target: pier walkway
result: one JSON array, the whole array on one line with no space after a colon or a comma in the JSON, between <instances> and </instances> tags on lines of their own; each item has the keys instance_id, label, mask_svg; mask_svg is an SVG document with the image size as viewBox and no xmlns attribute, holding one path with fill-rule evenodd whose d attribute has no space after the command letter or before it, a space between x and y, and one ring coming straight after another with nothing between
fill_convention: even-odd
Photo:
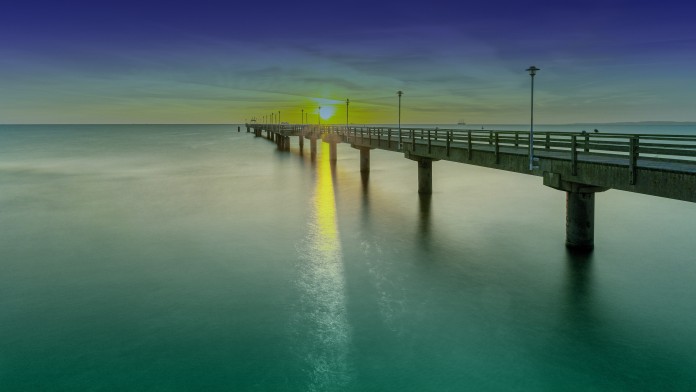
<instances>
[{"instance_id":1,"label":"pier walkway","mask_svg":"<svg viewBox=\"0 0 696 392\"><path fill-rule=\"evenodd\" d=\"M566 230L566 244L570 249L591 250L594 243L594 194L610 189L615 189L692 202L696 202L696 136L678 135L551 132L534 132L534 170L529 169L529 132L514 131L411 128L324 126L263 124L246 124L247 131L274 141L280 150L289 150L291 136L298 137L299 149L303 151L305 138L309 140L311 157L316 157L316 140L330 143L330 161L335 162L337 158L336 143L348 143L360 152L360 170L368 172L370 168L370 149L380 149L401 153L418 164L418 192L427 194L432 192L432 162L446 160L542 177L544 186L567 192Z\"/></svg>"}]
</instances>

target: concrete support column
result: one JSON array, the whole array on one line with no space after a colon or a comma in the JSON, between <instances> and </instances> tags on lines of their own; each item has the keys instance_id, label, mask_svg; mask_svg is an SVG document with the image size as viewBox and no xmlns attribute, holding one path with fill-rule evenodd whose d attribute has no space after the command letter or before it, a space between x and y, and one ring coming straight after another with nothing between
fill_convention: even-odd
<instances>
[{"instance_id":1,"label":"concrete support column","mask_svg":"<svg viewBox=\"0 0 696 392\"><path fill-rule=\"evenodd\" d=\"M290 136L285 136L281 137L285 140L283 140L283 146L285 151L289 151L290 149Z\"/></svg>"},{"instance_id":2,"label":"concrete support column","mask_svg":"<svg viewBox=\"0 0 696 392\"><path fill-rule=\"evenodd\" d=\"M337 144L335 141L331 141L330 143L329 141L330 151L330 161L331 163L335 163L337 160Z\"/></svg>"},{"instance_id":3,"label":"concrete support column","mask_svg":"<svg viewBox=\"0 0 696 392\"><path fill-rule=\"evenodd\" d=\"M363 172L369 172L370 170L370 149L368 148L361 148L359 149L360 153L360 171Z\"/></svg>"},{"instance_id":4,"label":"concrete support column","mask_svg":"<svg viewBox=\"0 0 696 392\"><path fill-rule=\"evenodd\" d=\"M594 224L595 192L588 193L572 192L567 192L566 219L566 246L570 249L581 251L591 251L594 246Z\"/></svg>"},{"instance_id":5,"label":"concrete support column","mask_svg":"<svg viewBox=\"0 0 696 392\"><path fill-rule=\"evenodd\" d=\"M310 137L310 150L311 160L316 160L317 150L317 141L316 137L312 137L314 136Z\"/></svg>"},{"instance_id":6,"label":"concrete support column","mask_svg":"<svg viewBox=\"0 0 696 392\"><path fill-rule=\"evenodd\" d=\"M432 194L432 159L422 158L416 162L418 162L418 192L421 194Z\"/></svg>"},{"instance_id":7,"label":"concrete support column","mask_svg":"<svg viewBox=\"0 0 696 392\"><path fill-rule=\"evenodd\" d=\"M300 135L298 139L299 144L299 148L301 155L303 152L304 140L304 136Z\"/></svg>"},{"instance_id":8,"label":"concrete support column","mask_svg":"<svg viewBox=\"0 0 696 392\"><path fill-rule=\"evenodd\" d=\"M587 252L591 251L594 246L594 227L595 193L607 191L609 188L566 181L561 178L561 174L552 172L544 172L543 179L546 186L566 192L566 245L568 249L576 251Z\"/></svg>"}]
</instances>

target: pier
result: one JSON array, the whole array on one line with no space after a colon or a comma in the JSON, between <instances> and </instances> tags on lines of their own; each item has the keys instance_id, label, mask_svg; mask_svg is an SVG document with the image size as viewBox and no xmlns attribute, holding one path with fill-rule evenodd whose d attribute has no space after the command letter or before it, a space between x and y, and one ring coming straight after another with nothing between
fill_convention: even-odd
<instances>
[{"instance_id":1,"label":"pier","mask_svg":"<svg viewBox=\"0 0 696 392\"><path fill-rule=\"evenodd\" d=\"M292 137L297 137L300 153L304 153L304 140L309 139L311 158L316 158L317 140L330 144L330 161L335 164L337 157L337 143L347 143L359 151L361 172L370 171L370 150L379 149L400 153L417 163L418 177L418 193L431 194L433 162L444 160L542 177L542 184L566 193L566 246L572 250L591 251L594 246L594 220L595 194L610 189L615 189L696 203L696 136L672 135L560 132L535 132L531 150L529 132L514 131L371 127L322 126L263 124L246 124L247 131L275 142L281 151L289 151ZM535 167L529 170L530 150L533 151Z\"/></svg>"}]
</instances>

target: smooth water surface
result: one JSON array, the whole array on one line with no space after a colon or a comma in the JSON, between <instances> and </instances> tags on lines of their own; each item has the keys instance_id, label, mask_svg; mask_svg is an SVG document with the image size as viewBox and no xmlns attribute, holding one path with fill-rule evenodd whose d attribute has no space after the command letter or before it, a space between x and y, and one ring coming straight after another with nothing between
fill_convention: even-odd
<instances>
[{"instance_id":1,"label":"smooth water surface","mask_svg":"<svg viewBox=\"0 0 696 392\"><path fill-rule=\"evenodd\" d=\"M417 164L396 153L372 150L370 176L359 173L359 151L339 144L337 165L329 165L327 144L320 144L316 163L310 160L308 141L301 155L295 137L290 152L278 152L273 143L230 126L0 126L0 391L191 391L499 391L516 390L577 391L696 390L696 247L694 239L695 204L611 190L596 196L596 248L590 256L570 255L565 248L565 194L543 186L540 178L447 162L434 162L434 194L428 198L417 195Z\"/></svg>"}]
</instances>

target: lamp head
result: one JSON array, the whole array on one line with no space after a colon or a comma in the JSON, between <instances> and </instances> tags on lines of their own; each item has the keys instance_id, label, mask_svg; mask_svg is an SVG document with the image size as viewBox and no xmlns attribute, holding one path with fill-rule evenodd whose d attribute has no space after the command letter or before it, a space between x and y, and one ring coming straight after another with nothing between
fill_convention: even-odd
<instances>
[{"instance_id":1,"label":"lamp head","mask_svg":"<svg viewBox=\"0 0 696 392\"><path fill-rule=\"evenodd\" d=\"M530 66L527 70L532 77L536 75L536 71L540 70L540 69L534 66Z\"/></svg>"}]
</instances>

